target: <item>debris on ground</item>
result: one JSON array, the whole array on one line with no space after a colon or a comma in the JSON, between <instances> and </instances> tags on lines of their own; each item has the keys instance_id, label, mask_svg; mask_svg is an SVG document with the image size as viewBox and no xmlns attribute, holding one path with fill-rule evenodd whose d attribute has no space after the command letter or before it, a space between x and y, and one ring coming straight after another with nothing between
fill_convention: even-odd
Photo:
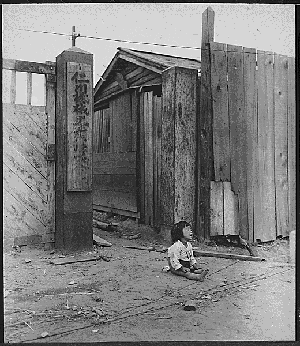
<instances>
[{"instance_id":1,"label":"debris on ground","mask_svg":"<svg viewBox=\"0 0 300 346\"><path fill-rule=\"evenodd\" d=\"M25 261L24 259L25 263L30 263L31 261L31 259L25 259Z\"/></svg>"},{"instance_id":2,"label":"debris on ground","mask_svg":"<svg viewBox=\"0 0 300 346\"><path fill-rule=\"evenodd\" d=\"M194 301L191 300L187 301L184 305L184 310L187 311L195 311L196 309L196 303Z\"/></svg>"},{"instance_id":3,"label":"debris on ground","mask_svg":"<svg viewBox=\"0 0 300 346\"><path fill-rule=\"evenodd\" d=\"M93 219L93 227L95 227L104 230L108 232L114 232L118 231L118 224L114 223L115 224L109 223L111 224L104 223L104 222Z\"/></svg>"},{"instance_id":4,"label":"debris on ground","mask_svg":"<svg viewBox=\"0 0 300 346\"><path fill-rule=\"evenodd\" d=\"M107 247L111 247L112 245L111 243L102 238L101 238L98 236L94 234L93 235L93 244L99 246Z\"/></svg>"},{"instance_id":5,"label":"debris on ground","mask_svg":"<svg viewBox=\"0 0 300 346\"><path fill-rule=\"evenodd\" d=\"M49 336L48 332L44 332L42 333L41 333L40 337L44 338L48 336Z\"/></svg>"},{"instance_id":6,"label":"debris on ground","mask_svg":"<svg viewBox=\"0 0 300 346\"><path fill-rule=\"evenodd\" d=\"M226 246L234 246L247 249L250 254L250 256L254 256L254 254L250 246L247 241L243 239L240 235L232 235L229 234L225 235L219 235L211 236L210 239L213 242L217 245Z\"/></svg>"}]
</instances>

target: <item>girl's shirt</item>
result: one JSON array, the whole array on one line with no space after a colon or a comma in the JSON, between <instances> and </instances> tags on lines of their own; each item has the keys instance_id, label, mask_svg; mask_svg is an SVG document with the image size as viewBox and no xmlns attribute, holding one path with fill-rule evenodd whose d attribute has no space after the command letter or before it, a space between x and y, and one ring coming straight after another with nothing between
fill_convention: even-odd
<instances>
[{"instance_id":1,"label":"girl's shirt","mask_svg":"<svg viewBox=\"0 0 300 346\"><path fill-rule=\"evenodd\" d=\"M186 247L179 239L178 241L174 243L171 247L168 248L168 258L169 256L171 266L176 270L182 267L182 266L179 261L179 260L186 261L190 261L190 265L192 266L196 263L197 263L193 255L193 253L192 246L190 242L187 242Z\"/></svg>"}]
</instances>

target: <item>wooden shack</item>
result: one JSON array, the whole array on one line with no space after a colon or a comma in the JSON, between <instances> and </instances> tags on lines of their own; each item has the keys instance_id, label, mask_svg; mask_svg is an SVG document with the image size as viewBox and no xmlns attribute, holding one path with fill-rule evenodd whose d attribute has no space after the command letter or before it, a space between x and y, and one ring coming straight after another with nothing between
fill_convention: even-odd
<instances>
[{"instance_id":1,"label":"wooden shack","mask_svg":"<svg viewBox=\"0 0 300 346\"><path fill-rule=\"evenodd\" d=\"M196 123L196 88L201 62L197 60L128 49L119 48L117 52L95 87L94 92L93 155L93 209L107 211L137 218L142 222L153 226L170 225L179 219L184 218L194 222L195 201Z\"/></svg>"}]
</instances>

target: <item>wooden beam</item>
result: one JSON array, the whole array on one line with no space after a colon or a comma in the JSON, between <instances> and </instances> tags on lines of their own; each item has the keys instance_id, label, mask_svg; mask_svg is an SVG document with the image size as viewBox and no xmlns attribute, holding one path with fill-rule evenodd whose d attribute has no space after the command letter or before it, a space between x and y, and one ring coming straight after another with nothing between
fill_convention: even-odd
<instances>
[{"instance_id":1,"label":"wooden beam","mask_svg":"<svg viewBox=\"0 0 300 346\"><path fill-rule=\"evenodd\" d=\"M289 216L289 231L296 230L296 166L295 161L296 155L296 129L295 106L295 58L289 57L288 60L288 194Z\"/></svg>"},{"instance_id":2,"label":"wooden beam","mask_svg":"<svg viewBox=\"0 0 300 346\"><path fill-rule=\"evenodd\" d=\"M228 98L227 79L227 45L220 43L213 42L210 44L212 64L211 69L211 75L213 106L213 155L214 159L215 181L230 181L230 165L229 130Z\"/></svg>"},{"instance_id":3,"label":"wooden beam","mask_svg":"<svg viewBox=\"0 0 300 346\"><path fill-rule=\"evenodd\" d=\"M30 105L31 105L32 91L32 74L33 73L29 72L27 74L27 104Z\"/></svg>"},{"instance_id":4,"label":"wooden beam","mask_svg":"<svg viewBox=\"0 0 300 346\"><path fill-rule=\"evenodd\" d=\"M56 74L56 63L54 62L41 63L17 60L9 59L2 59L3 64L2 67L3 69L14 70L20 72L27 72L41 74Z\"/></svg>"},{"instance_id":5,"label":"wooden beam","mask_svg":"<svg viewBox=\"0 0 300 346\"><path fill-rule=\"evenodd\" d=\"M260 257L251 256L234 254L225 253L213 252L199 250L194 248L193 250L195 258L196 257L215 257L220 258L235 259L245 261L256 261L260 262L261 261L265 261L265 259Z\"/></svg>"},{"instance_id":6,"label":"wooden beam","mask_svg":"<svg viewBox=\"0 0 300 346\"><path fill-rule=\"evenodd\" d=\"M202 15L201 69L200 107L200 111L197 132L198 140L197 180L197 189L196 226L198 237L208 238L210 234L210 181L214 180L213 155L213 141L212 134L213 112L211 94L211 73L210 48L209 43L214 41L214 21L215 13L209 6Z\"/></svg>"},{"instance_id":7,"label":"wooden beam","mask_svg":"<svg viewBox=\"0 0 300 346\"><path fill-rule=\"evenodd\" d=\"M10 95L10 102L11 104L15 104L16 102L16 71L14 70L12 70L11 77Z\"/></svg>"}]
</instances>

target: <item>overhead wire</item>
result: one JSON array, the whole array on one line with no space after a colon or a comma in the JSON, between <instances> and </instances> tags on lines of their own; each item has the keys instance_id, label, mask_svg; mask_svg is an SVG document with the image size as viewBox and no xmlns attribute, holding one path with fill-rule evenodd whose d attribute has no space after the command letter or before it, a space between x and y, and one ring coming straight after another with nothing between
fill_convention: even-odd
<instances>
[{"instance_id":1,"label":"overhead wire","mask_svg":"<svg viewBox=\"0 0 300 346\"><path fill-rule=\"evenodd\" d=\"M173 48L185 49L200 50L208 51L211 49L207 48L188 46L183 46L167 44L136 41L127 40L119 39L108 38L93 36L84 35L78 34L79 35L75 38L83 38L101 40L115 42L125 43L130 44L134 44L149 45L162 47ZM16 30L23 31L38 33L47 34L57 35L61 36L72 37L72 34L60 33L56 32L44 31L34 30L22 28L15 28ZM253 52L246 52L228 51L228 50L225 52L229 53L234 52L232 53L253 54L264 54L271 55L275 56L276 53L265 51L261 52L257 51ZM213 49L214 52L224 52L224 50L219 50Z\"/></svg>"}]
</instances>

